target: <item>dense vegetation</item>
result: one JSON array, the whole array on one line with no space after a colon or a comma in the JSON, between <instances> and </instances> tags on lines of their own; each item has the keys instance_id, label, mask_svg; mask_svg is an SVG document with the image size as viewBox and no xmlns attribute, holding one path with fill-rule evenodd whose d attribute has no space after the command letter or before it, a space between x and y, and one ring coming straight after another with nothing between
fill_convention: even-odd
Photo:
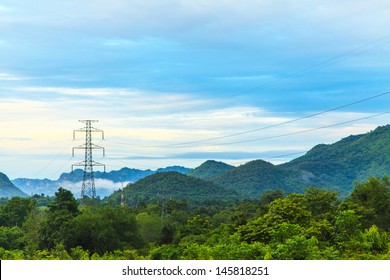
<instances>
[{"instance_id":1,"label":"dense vegetation","mask_svg":"<svg viewBox=\"0 0 390 280\"><path fill-rule=\"evenodd\" d=\"M195 178L205 179L222 174L235 168L234 166L229 165L225 163L212 160L208 160L196 168L191 170L187 173L190 176L197 177Z\"/></svg>"},{"instance_id":2,"label":"dense vegetation","mask_svg":"<svg viewBox=\"0 0 390 280\"><path fill-rule=\"evenodd\" d=\"M27 198L14 197L6 201L0 208L0 259L390 259L390 181L388 177L378 178L373 177L362 183L357 183L348 197L340 199L335 191L310 187L300 194L296 193L285 194L278 190L268 190L256 199L237 202L223 201L217 204L208 204L198 205L185 200L169 199L163 203L157 200L144 200L133 206L121 206L114 201L98 201L92 206L80 205L71 192L60 188L53 199L42 196Z\"/></svg>"},{"instance_id":3,"label":"dense vegetation","mask_svg":"<svg viewBox=\"0 0 390 280\"><path fill-rule=\"evenodd\" d=\"M241 166L224 171L219 163L208 162L207 167L217 174L213 176L202 177L216 184L237 192L249 199L261 192L268 189L281 189L287 193L294 192L300 193L310 185L336 190L343 196L347 196L351 191L356 181L365 181L371 176L382 177L390 173L390 125L385 125L365 134L350 136L330 145L321 144L316 146L303 156L284 164L276 165L260 160L251 161ZM196 169L187 173L197 175Z\"/></svg>"},{"instance_id":4,"label":"dense vegetation","mask_svg":"<svg viewBox=\"0 0 390 280\"><path fill-rule=\"evenodd\" d=\"M149 176L140 180L135 183L130 183L124 188L123 192L126 203L131 206L137 205L141 202L145 203L149 203L154 200L162 201L166 201L169 199L180 200L185 199L193 204L193 203L204 204L216 204L222 201L227 201L236 200L241 197L235 192L224 188L211 182L206 181L176 172L161 172ZM105 200L115 204L120 202L121 191L117 191Z\"/></svg>"}]
</instances>

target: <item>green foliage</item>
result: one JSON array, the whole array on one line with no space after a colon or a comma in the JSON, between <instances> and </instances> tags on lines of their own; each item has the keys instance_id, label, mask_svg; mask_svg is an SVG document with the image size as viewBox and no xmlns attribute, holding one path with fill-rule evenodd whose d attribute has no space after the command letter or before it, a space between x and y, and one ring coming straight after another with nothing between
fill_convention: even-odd
<instances>
[{"instance_id":1,"label":"green foliage","mask_svg":"<svg viewBox=\"0 0 390 280\"><path fill-rule=\"evenodd\" d=\"M1 208L0 221L0 225L11 227L14 226L21 226L26 218L28 214L36 208L36 200L29 198L13 197Z\"/></svg>"},{"instance_id":2,"label":"green foliage","mask_svg":"<svg viewBox=\"0 0 390 280\"><path fill-rule=\"evenodd\" d=\"M294 224L304 225L308 225L312 214L307 207L307 199L305 195L299 194L290 194L285 198L276 200L271 203L269 209L268 213L264 215L264 218L268 224L275 224L284 222L288 222Z\"/></svg>"},{"instance_id":3,"label":"green foliage","mask_svg":"<svg viewBox=\"0 0 390 280\"><path fill-rule=\"evenodd\" d=\"M24 252L21 250L8 250L1 247L0 248L0 260L24 260L25 258Z\"/></svg>"},{"instance_id":4,"label":"green foliage","mask_svg":"<svg viewBox=\"0 0 390 280\"><path fill-rule=\"evenodd\" d=\"M302 183L297 179L297 175L296 171L276 166L268 162L261 160L255 160L221 174L208 178L212 182L216 184L239 193L245 198L250 199L257 198L266 190L282 190L289 193L292 192L303 192Z\"/></svg>"},{"instance_id":5,"label":"green foliage","mask_svg":"<svg viewBox=\"0 0 390 280\"><path fill-rule=\"evenodd\" d=\"M358 209L360 205L363 210L362 215L368 215L365 220L369 223L364 224L367 227L375 224L386 229L390 229L390 181L388 177L383 177L382 179L371 177L366 182L362 183L357 183L354 189L351 194L350 198L352 202L356 204Z\"/></svg>"},{"instance_id":6,"label":"green foliage","mask_svg":"<svg viewBox=\"0 0 390 280\"><path fill-rule=\"evenodd\" d=\"M138 225L140 234L143 239L147 242L157 243L160 242L162 233L163 226L163 222L160 216L156 215L151 215L147 213L143 212L136 216L136 220ZM168 234L168 232L165 233Z\"/></svg>"},{"instance_id":7,"label":"green foliage","mask_svg":"<svg viewBox=\"0 0 390 280\"><path fill-rule=\"evenodd\" d=\"M0 229L0 247L6 249L6 250L23 249L25 241L24 232L21 228L16 226L10 228L1 226Z\"/></svg>"},{"instance_id":8,"label":"green foliage","mask_svg":"<svg viewBox=\"0 0 390 280\"><path fill-rule=\"evenodd\" d=\"M284 164L276 165L260 160L255 160L235 168L221 172L215 172L216 175L208 174L219 168L214 164L207 162L190 172L199 177L204 178L218 185L237 192L246 199L254 199L267 190L275 190L279 189L286 193L303 193L309 185L318 186L331 190L336 190L344 197L348 195L352 189L355 181L366 181L370 176L381 177L388 175L390 164L390 125L386 125L366 134L350 136L340 141L330 145L317 145L305 155ZM202 165L210 166L209 171Z\"/></svg>"},{"instance_id":9,"label":"green foliage","mask_svg":"<svg viewBox=\"0 0 390 280\"><path fill-rule=\"evenodd\" d=\"M64 239L68 230L68 223L79 214L78 206L77 202L70 191L62 188L59 188L55 195L55 199L53 203L48 205L48 211L46 219L41 223L40 232L40 248L54 248L56 244L64 243Z\"/></svg>"},{"instance_id":10,"label":"green foliage","mask_svg":"<svg viewBox=\"0 0 390 280\"><path fill-rule=\"evenodd\" d=\"M305 195L307 202L307 208L312 214L318 218L324 218L326 213L327 214L333 215L337 209L338 201L337 196L337 192L328 190L315 188L311 186L306 189Z\"/></svg>"},{"instance_id":11,"label":"green foliage","mask_svg":"<svg viewBox=\"0 0 390 280\"><path fill-rule=\"evenodd\" d=\"M195 205L187 200L168 200L165 207L156 199L134 207L112 207L98 203L93 207L84 206L76 207L75 200L69 191L60 190L52 203L46 209L34 208L27 215L21 214L22 225L18 227L0 227L0 259L40 259L44 260L57 259L90 260L197 259L232 260L267 259L305 260L310 259L390 259L390 233L386 222L388 179L371 178L366 182L357 184L351 196L340 202L335 192L329 190L310 187L302 194L291 193L284 197L279 190L266 191L260 199L243 201L234 205L228 202L211 205ZM25 201L15 200L7 208L7 213L20 213L18 207L26 209Z\"/></svg>"},{"instance_id":12,"label":"green foliage","mask_svg":"<svg viewBox=\"0 0 390 280\"><path fill-rule=\"evenodd\" d=\"M78 204L72 193L70 191L63 188L59 188L58 190L59 191L55 193L55 201L51 204L48 205L49 211L49 213L54 213L62 211L65 211L75 215L77 215L79 211L78 208Z\"/></svg>"},{"instance_id":13,"label":"green foliage","mask_svg":"<svg viewBox=\"0 0 390 280\"><path fill-rule=\"evenodd\" d=\"M111 252L117 249L127 249L140 248L144 244L138 232L138 227L134 216L127 208L119 208L115 209L106 207L96 209L90 208L85 209L81 214L71 220L67 225L67 229L63 236L63 242L67 248L72 248L80 246L92 253L97 253L101 255L107 252Z\"/></svg>"},{"instance_id":14,"label":"green foliage","mask_svg":"<svg viewBox=\"0 0 390 280\"><path fill-rule=\"evenodd\" d=\"M390 237L388 233L386 232L380 232L379 228L375 225L374 225L367 229L365 231L361 237L362 240L361 245L365 250L371 253L376 254L387 253L389 250Z\"/></svg>"},{"instance_id":15,"label":"green foliage","mask_svg":"<svg viewBox=\"0 0 390 280\"><path fill-rule=\"evenodd\" d=\"M151 203L156 200L162 203L169 194L169 198L175 200L181 200L186 199L191 201L196 204L206 204L216 200L220 201L227 200L236 200L238 195L233 191L227 191L222 187L200 179L175 172L163 172L154 174L140 180L133 184L130 184L124 188L124 194L125 200L128 205L135 206L141 203ZM121 193L117 192L107 198L107 201L113 201L118 204Z\"/></svg>"},{"instance_id":16,"label":"green foliage","mask_svg":"<svg viewBox=\"0 0 390 280\"><path fill-rule=\"evenodd\" d=\"M364 134L346 137L340 141L330 145L321 144L316 146L305 155L281 166L282 167L305 171L309 176L306 176L307 182L313 185L321 186L330 189L335 186L339 186L339 192L346 197L352 189L355 181L367 181L371 176L378 177L382 177L388 175L390 163L390 155L389 151L390 141L390 125L379 127L373 131Z\"/></svg>"},{"instance_id":17,"label":"green foliage","mask_svg":"<svg viewBox=\"0 0 390 280\"><path fill-rule=\"evenodd\" d=\"M33 251L38 249L39 247L40 237L40 233L41 225L43 221L44 217L44 213L43 213L37 209L32 211L31 211L25 220L23 224L23 228L25 232L26 250L29 251Z\"/></svg>"},{"instance_id":18,"label":"green foliage","mask_svg":"<svg viewBox=\"0 0 390 280\"><path fill-rule=\"evenodd\" d=\"M334 239L336 243L341 250L345 250L350 249L354 247L356 242L356 238L358 237L361 232L360 227L359 216L352 210L343 210L336 215L335 222L335 232Z\"/></svg>"},{"instance_id":19,"label":"green foliage","mask_svg":"<svg viewBox=\"0 0 390 280\"><path fill-rule=\"evenodd\" d=\"M222 162L218 162L213 160L208 160L196 168L191 170L187 173L187 175L202 179L206 179L214 176L222 174L226 172L235 168L235 167Z\"/></svg>"}]
</instances>

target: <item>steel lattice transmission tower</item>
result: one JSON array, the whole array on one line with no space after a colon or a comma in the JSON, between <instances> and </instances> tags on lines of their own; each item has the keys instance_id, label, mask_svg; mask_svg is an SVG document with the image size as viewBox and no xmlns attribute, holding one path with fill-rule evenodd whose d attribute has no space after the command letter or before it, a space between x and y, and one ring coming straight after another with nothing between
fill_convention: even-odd
<instances>
[{"instance_id":1,"label":"steel lattice transmission tower","mask_svg":"<svg viewBox=\"0 0 390 280\"><path fill-rule=\"evenodd\" d=\"M86 196L91 197L93 201L96 197L96 192L94 179L93 168L95 166L104 166L104 173L106 170L105 165L100 163L93 160L93 155L92 151L95 149L101 149L103 153L103 158L105 155L105 149L102 147L97 145L92 142L92 133L96 132L101 133L102 140L104 140L104 134L103 130L97 129L92 127L92 123L98 122L98 120L79 120L79 122L85 123L85 127L77 130L73 130L73 139L76 140L76 133L79 132L85 133L85 144L73 147L72 152L72 156L74 156L74 149L81 149L85 150L85 157L84 161L72 165L72 173L74 166L83 166L84 168L83 180L81 192L81 198L82 202Z\"/></svg>"}]
</instances>

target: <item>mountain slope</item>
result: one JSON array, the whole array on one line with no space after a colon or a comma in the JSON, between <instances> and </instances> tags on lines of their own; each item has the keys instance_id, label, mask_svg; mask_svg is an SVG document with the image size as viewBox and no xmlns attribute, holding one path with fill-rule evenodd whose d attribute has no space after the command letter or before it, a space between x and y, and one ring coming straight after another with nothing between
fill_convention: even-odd
<instances>
[{"instance_id":1,"label":"mountain slope","mask_svg":"<svg viewBox=\"0 0 390 280\"><path fill-rule=\"evenodd\" d=\"M267 190L273 190L280 189L286 192L303 192L304 187L300 185L299 177L296 171L281 168L263 160L256 160L247 163L220 175L214 176L209 178L210 181L216 184L223 186L228 189L233 190L241 194L246 198L255 199L259 197L261 193Z\"/></svg>"},{"instance_id":2,"label":"mountain slope","mask_svg":"<svg viewBox=\"0 0 390 280\"><path fill-rule=\"evenodd\" d=\"M212 160L208 160L196 168L191 170L187 173L187 175L202 179L210 178L210 177L222 174L226 172L235 168L234 166L229 165L225 163Z\"/></svg>"},{"instance_id":3,"label":"mountain slope","mask_svg":"<svg viewBox=\"0 0 390 280\"><path fill-rule=\"evenodd\" d=\"M280 166L285 169L292 169L299 170L309 175L308 183L318 184L322 187L336 187L342 192L349 192L352 188L355 181L365 181L371 176L382 177L386 175L390 175L390 125L380 127L366 134L356 135L347 137L333 144L327 145L321 144L316 146L305 155Z\"/></svg>"},{"instance_id":4,"label":"mountain slope","mask_svg":"<svg viewBox=\"0 0 390 280\"><path fill-rule=\"evenodd\" d=\"M253 161L220 175L208 178L212 182L243 194L247 198L251 198L258 197L261 192L267 189L280 189L286 192L301 192L307 187L311 185L322 188L326 188L339 191L343 195L347 195L352 189L356 181L365 181L371 176L381 177L390 175L390 125L379 127L369 133L347 137L333 144L328 145L322 144L316 146L303 156L284 164L275 166L270 163L259 160Z\"/></svg>"},{"instance_id":5,"label":"mountain slope","mask_svg":"<svg viewBox=\"0 0 390 280\"><path fill-rule=\"evenodd\" d=\"M10 198L14 196L24 197L28 197L28 195L20 190L20 189L14 186L9 179L5 174L0 172L0 197L6 197Z\"/></svg>"},{"instance_id":6,"label":"mountain slope","mask_svg":"<svg viewBox=\"0 0 390 280\"><path fill-rule=\"evenodd\" d=\"M142 201L150 201L154 199L162 200L163 199L175 199L179 200L183 199L200 202L202 201L231 199L235 199L239 196L233 191L228 191L222 187L203 180L176 172L165 172L151 175L132 184L128 184L124 189L124 197L127 204L131 205L135 205ZM121 193L117 191L107 199L119 203Z\"/></svg>"}]
</instances>

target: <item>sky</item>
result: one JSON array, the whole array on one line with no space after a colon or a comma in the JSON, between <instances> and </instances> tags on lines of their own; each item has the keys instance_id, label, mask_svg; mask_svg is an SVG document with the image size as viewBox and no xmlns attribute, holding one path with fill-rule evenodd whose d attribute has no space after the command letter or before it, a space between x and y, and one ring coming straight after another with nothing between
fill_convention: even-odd
<instances>
[{"instance_id":1,"label":"sky","mask_svg":"<svg viewBox=\"0 0 390 280\"><path fill-rule=\"evenodd\" d=\"M106 165L108 171L122 168L153 169L173 165L180 165L193 168L210 158L237 166L254 159L262 159L279 164L302 155L319 143L330 144L350 135L369 132L378 126L389 124L390 84L390 1L302 0L248 0L244 1L210 0L62 0L0 0L0 170L12 179L23 177L57 179L62 172L69 172L73 164L84 160L83 150L77 150L72 158L72 147L84 144L85 136L79 132L73 140L73 131L85 127L79 120L99 120L93 126L104 131L104 141L99 133L94 133L93 142L105 148L105 158L99 150L94 150L93 159Z\"/></svg>"}]
</instances>

